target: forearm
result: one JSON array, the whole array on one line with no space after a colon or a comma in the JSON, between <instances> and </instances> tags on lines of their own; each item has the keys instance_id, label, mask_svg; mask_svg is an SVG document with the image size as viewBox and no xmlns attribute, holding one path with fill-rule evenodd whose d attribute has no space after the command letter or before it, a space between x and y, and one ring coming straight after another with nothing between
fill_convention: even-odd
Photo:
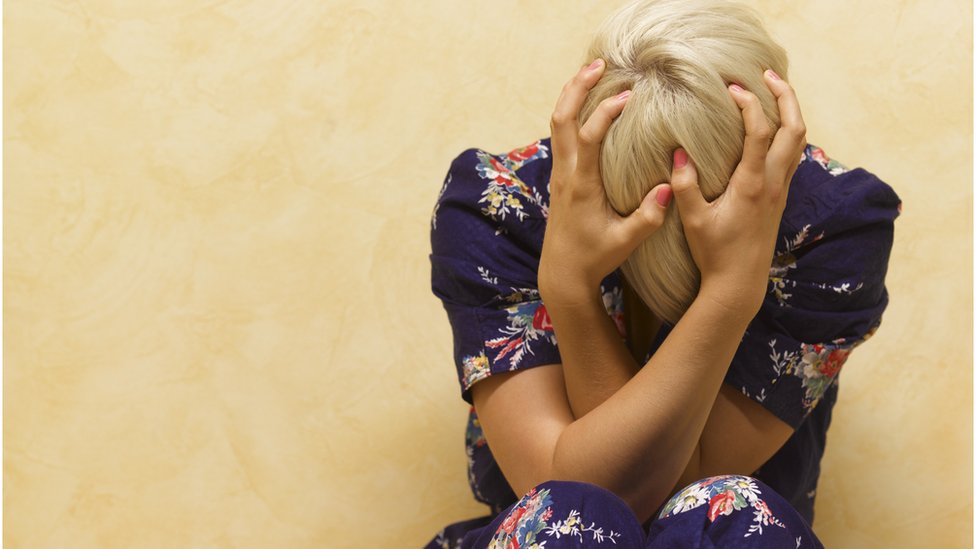
<instances>
[{"instance_id":1,"label":"forearm","mask_svg":"<svg viewBox=\"0 0 976 549\"><path fill-rule=\"evenodd\" d=\"M569 300L557 295L547 302L547 307L559 345L561 360L568 398L574 417L581 418L614 394L636 374L640 368L628 351L614 323L608 315L599 292L588 292L579 300Z\"/></svg>"},{"instance_id":2,"label":"forearm","mask_svg":"<svg viewBox=\"0 0 976 549\"><path fill-rule=\"evenodd\" d=\"M570 424L561 433L554 450L552 471L554 478L580 480L606 487L626 500L643 521L664 501L687 466L698 441L727 369L748 323L747 315L731 311L710 298L708 293L702 292L646 366L616 392L589 413Z\"/></svg>"}]
</instances>

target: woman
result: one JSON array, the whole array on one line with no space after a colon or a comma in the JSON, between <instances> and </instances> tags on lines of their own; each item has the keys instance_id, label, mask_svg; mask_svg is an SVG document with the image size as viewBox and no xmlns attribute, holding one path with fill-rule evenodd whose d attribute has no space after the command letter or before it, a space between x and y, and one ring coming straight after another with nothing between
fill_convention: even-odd
<instances>
[{"instance_id":1,"label":"woman","mask_svg":"<svg viewBox=\"0 0 976 549\"><path fill-rule=\"evenodd\" d=\"M810 529L816 484L840 368L853 348L874 334L888 300L883 281L900 201L890 188L865 170L848 170L805 142L804 122L786 77L786 58L751 11L731 3L704 1L638 1L623 7L599 32L590 53L595 60L567 83L552 115L552 138L497 156L471 149L454 160L432 218L433 291L443 300L454 332L456 361L464 399L473 404L468 429L469 480L477 498L492 507L493 516L447 527L432 546L499 547L575 543L649 546L755 543L761 546L819 546Z\"/></svg>"}]
</instances>

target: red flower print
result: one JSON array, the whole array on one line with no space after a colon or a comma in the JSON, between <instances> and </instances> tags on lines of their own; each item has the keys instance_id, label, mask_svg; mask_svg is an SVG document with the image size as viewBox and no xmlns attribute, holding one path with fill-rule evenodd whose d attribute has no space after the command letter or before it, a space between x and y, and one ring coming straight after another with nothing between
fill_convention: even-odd
<instances>
[{"instance_id":1,"label":"red flower print","mask_svg":"<svg viewBox=\"0 0 976 549\"><path fill-rule=\"evenodd\" d=\"M731 490L727 490L727 491L712 497L710 503L710 507L708 513L708 517L711 523L719 516L724 515L728 515L732 513L734 509L735 493Z\"/></svg>"},{"instance_id":2,"label":"red flower print","mask_svg":"<svg viewBox=\"0 0 976 549\"><path fill-rule=\"evenodd\" d=\"M547 507L547 508L540 517L543 522L547 522L552 516L553 514L551 507Z\"/></svg>"},{"instance_id":3,"label":"red flower print","mask_svg":"<svg viewBox=\"0 0 976 549\"><path fill-rule=\"evenodd\" d=\"M536 143L523 148L512 151L507 155L509 159L517 162L526 160L535 155L538 151L538 144Z\"/></svg>"},{"instance_id":4,"label":"red flower print","mask_svg":"<svg viewBox=\"0 0 976 549\"><path fill-rule=\"evenodd\" d=\"M526 511L525 507L520 506L513 510L503 522L500 528L507 534L511 534Z\"/></svg>"},{"instance_id":5,"label":"red flower print","mask_svg":"<svg viewBox=\"0 0 976 549\"><path fill-rule=\"evenodd\" d=\"M505 173L511 171L507 167L494 157L492 157L488 160L490 160L491 165L496 171L501 173Z\"/></svg>"},{"instance_id":6,"label":"red flower print","mask_svg":"<svg viewBox=\"0 0 976 549\"><path fill-rule=\"evenodd\" d=\"M550 317L544 304L540 304L536 310L533 319L533 327L538 330L548 331L552 331L553 329Z\"/></svg>"},{"instance_id":7,"label":"red flower print","mask_svg":"<svg viewBox=\"0 0 976 549\"><path fill-rule=\"evenodd\" d=\"M764 500L759 500L752 506L761 512L764 518L768 517L772 517L772 512Z\"/></svg>"},{"instance_id":8,"label":"red flower print","mask_svg":"<svg viewBox=\"0 0 976 549\"><path fill-rule=\"evenodd\" d=\"M838 349L831 352L822 363L821 368L821 372L824 376L833 377L837 375L846 361L849 351L845 349Z\"/></svg>"},{"instance_id":9,"label":"red flower print","mask_svg":"<svg viewBox=\"0 0 976 549\"><path fill-rule=\"evenodd\" d=\"M613 321L618 332L621 337L626 338L627 334L626 325L625 320L623 314L616 313L612 315Z\"/></svg>"},{"instance_id":10,"label":"red flower print","mask_svg":"<svg viewBox=\"0 0 976 549\"><path fill-rule=\"evenodd\" d=\"M495 360L500 360L510 352L515 349L521 344L523 343L523 337L520 337L510 340L506 338L498 338L486 342L486 345L491 348L496 348L504 345L503 349L496 355Z\"/></svg>"},{"instance_id":11,"label":"red flower print","mask_svg":"<svg viewBox=\"0 0 976 549\"><path fill-rule=\"evenodd\" d=\"M813 158L817 161L821 163L825 163L829 162L829 159L821 148L814 147L811 152Z\"/></svg>"},{"instance_id":12,"label":"red flower print","mask_svg":"<svg viewBox=\"0 0 976 549\"><path fill-rule=\"evenodd\" d=\"M698 483L699 488L704 488L716 483L717 482L726 478L728 476L718 476L710 477Z\"/></svg>"}]
</instances>

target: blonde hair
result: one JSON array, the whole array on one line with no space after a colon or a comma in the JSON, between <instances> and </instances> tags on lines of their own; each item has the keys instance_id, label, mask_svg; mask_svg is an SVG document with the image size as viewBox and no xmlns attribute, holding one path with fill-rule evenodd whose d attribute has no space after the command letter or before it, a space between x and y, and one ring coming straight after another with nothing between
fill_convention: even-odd
<instances>
[{"instance_id":1,"label":"blonde hair","mask_svg":"<svg viewBox=\"0 0 976 549\"><path fill-rule=\"evenodd\" d=\"M582 125L602 100L628 89L633 90L626 108L611 126L602 145L601 170L610 205L623 216L634 211L651 188L670 179L673 150L683 147L695 163L703 196L710 201L722 194L742 154L744 131L741 114L726 88L734 81L758 96L774 131L780 124L775 99L763 81L763 70L772 69L786 80L788 63L786 53L766 32L757 13L743 5L717 0L638 0L625 5L604 23L593 40L586 59L605 59L605 73L589 94L579 116ZM697 296L701 275L691 256L674 201L661 228L639 246L621 268L628 281L654 314L674 325Z\"/></svg>"}]
</instances>

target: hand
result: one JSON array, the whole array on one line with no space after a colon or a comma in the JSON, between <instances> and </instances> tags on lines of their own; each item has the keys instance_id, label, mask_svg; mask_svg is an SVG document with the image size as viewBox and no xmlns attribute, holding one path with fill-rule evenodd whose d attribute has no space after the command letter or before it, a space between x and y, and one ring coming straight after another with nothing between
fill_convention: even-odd
<instances>
[{"instance_id":1,"label":"hand","mask_svg":"<svg viewBox=\"0 0 976 549\"><path fill-rule=\"evenodd\" d=\"M759 310L765 291L776 239L790 184L805 145L805 127L794 90L771 71L765 71L764 81L777 99L781 124L770 145L771 130L756 95L735 85L729 86L730 93L742 112L745 128L743 157L731 177L726 192L709 204L701 194L694 165L681 148L675 151L671 184L691 254L701 273L701 295L705 294L735 312L747 314L750 320Z\"/></svg>"},{"instance_id":2,"label":"hand","mask_svg":"<svg viewBox=\"0 0 976 549\"><path fill-rule=\"evenodd\" d=\"M580 70L574 78L566 84L556 104L551 123L553 164L550 186L550 206L539 270L539 287L544 299L588 298L597 292L601 280L620 265L640 243L661 226L672 195L670 185L662 184L651 190L636 211L625 217L617 214L608 203L600 171L600 147L611 123L624 109L630 92L626 91L601 103L580 129L578 115L587 94L603 74L605 63L597 59L593 64Z\"/></svg>"}]
</instances>

